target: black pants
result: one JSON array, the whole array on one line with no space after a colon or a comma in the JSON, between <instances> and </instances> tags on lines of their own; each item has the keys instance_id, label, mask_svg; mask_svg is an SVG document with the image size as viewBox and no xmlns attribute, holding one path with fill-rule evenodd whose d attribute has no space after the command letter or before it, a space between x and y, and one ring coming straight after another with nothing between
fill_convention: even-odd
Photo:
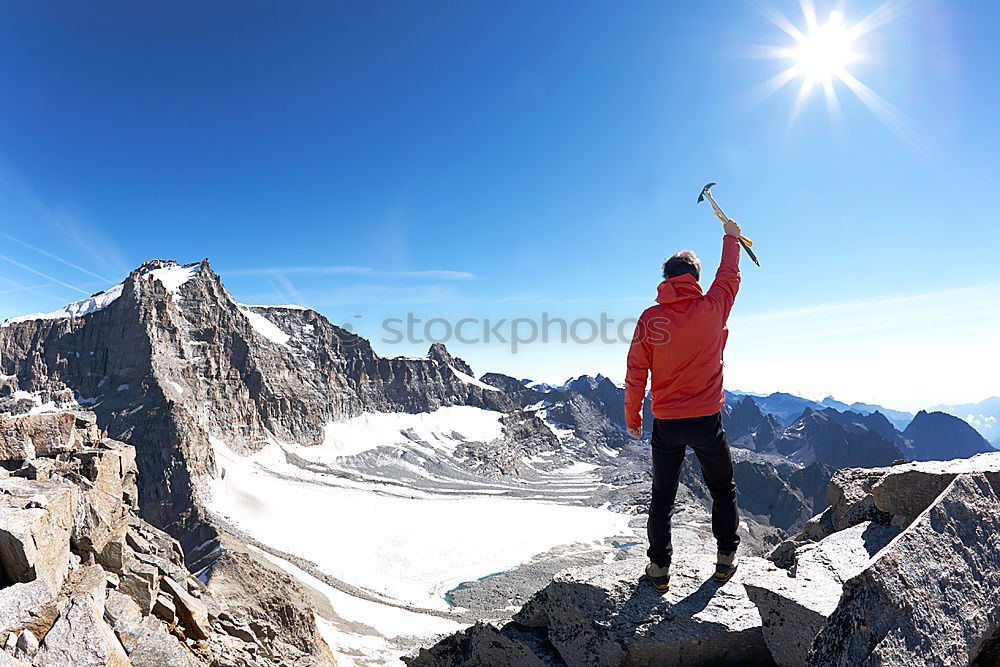
<instances>
[{"instance_id":1,"label":"black pants","mask_svg":"<svg viewBox=\"0 0 1000 667\"><path fill-rule=\"evenodd\" d=\"M687 445L691 446L699 460L704 480L712 498L712 527L719 551L728 553L736 550L740 540L737 531L739 522L732 460L720 413L709 416L685 419L655 420L652 436L653 483L647 530L650 545L647 552L650 560L662 566L669 565L672 555L670 528L681 468Z\"/></svg>"}]
</instances>

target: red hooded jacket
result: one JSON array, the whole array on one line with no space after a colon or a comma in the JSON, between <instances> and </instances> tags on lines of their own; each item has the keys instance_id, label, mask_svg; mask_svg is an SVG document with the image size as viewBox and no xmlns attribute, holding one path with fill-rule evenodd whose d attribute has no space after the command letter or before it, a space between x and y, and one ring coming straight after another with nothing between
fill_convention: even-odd
<instances>
[{"instance_id":1,"label":"red hooded jacket","mask_svg":"<svg viewBox=\"0 0 1000 667\"><path fill-rule=\"evenodd\" d=\"M642 409L648 374L652 372L651 391L653 416L662 419L690 418L711 415L721 410L724 403L723 384L723 353L728 335L726 323L740 285L739 261L740 247L737 237L726 235L723 240L722 260L714 281L705 295L694 276L685 274L659 283L656 305L645 310L639 318L628 354L625 399L625 415L628 428L642 428Z\"/></svg>"}]
</instances>

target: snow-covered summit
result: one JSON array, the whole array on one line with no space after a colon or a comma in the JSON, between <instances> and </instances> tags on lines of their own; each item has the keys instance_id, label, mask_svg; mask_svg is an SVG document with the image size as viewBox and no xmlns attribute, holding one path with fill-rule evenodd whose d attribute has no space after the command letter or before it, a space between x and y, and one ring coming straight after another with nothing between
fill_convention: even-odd
<instances>
[{"instance_id":1,"label":"snow-covered summit","mask_svg":"<svg viewBox=\"0 0 1000 667\"><path fill-rule=\"evenodd\" d=\"M140 276L149 275L156 279L171 293L176 293L177 289L188 280L198 273L201 263L199 262L181 265L172 260L153 260L143 263L136 272Z\"/></svg>"},{"instance_id":2,"label":"snow-covered summit","mask_svg":"<svg viewBox=\"0 0 1000 667\"><path fill-rule=\"evenodd\" d=\"M35 313L12 317L4 320L2 327L15 323L28 321L82 317L105 308L121 296L125 281L105 290L100 291L86 298L68 304L57 310L46 313ZM183 284L197 273L202 263L198 262L182 265L172 260L151 260L142 264L133 274L138 277L150 276L160 282L172 295Z\"/></svg>"}]
</instances>

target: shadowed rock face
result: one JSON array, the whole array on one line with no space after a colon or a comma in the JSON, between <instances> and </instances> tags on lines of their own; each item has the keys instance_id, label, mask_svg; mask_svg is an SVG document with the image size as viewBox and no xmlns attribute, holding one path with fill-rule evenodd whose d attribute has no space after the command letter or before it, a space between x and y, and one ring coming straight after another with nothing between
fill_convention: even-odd
<instances>
[{"instance_id":1,"label":"shadowed rock face","mask_svg":"<svg viewBox=\"0 0 1000 667\"><path fill-rule=\"evenodd\" d=\"M540 391L526 386L512 377L497 373L486 373L481 380L508 394L517 405L534 412L544 410L547 421L554 426L570 431L578 438L594 448L606 448L610 450L618 450L628 445L630 440L624 433L624 391L605 377L594 378L584 375L564 386Z\"/></svg>"},{"instance_id":2,"label":"shadowed rock face","mask_svg":"<svg viewBox=\"0 0 1000 667\"><path fill-rule=\"evenodd\" d=\"M932 412L920 411L902 434L910 441L912 448L912 459L917 460L945 460L996 451L972 426L958 418L941 412Z\"/></svg>"},{"instance_id":3,"label":"shadowed rock face","mask_svg":"<svg viewBox=\"0 0 1000 667\"><path fill-rule=\"evenodd\" d=\"M808 407L805 412L782 433L770 446L775 452L805 464L819 461L835 468L841 468L853 466L869 467L889 464L906 457L899 447L879 433L878 428L871 428L866 424L867 418L852 413L842 414L831 408L819 412Z\"/></svg>"},{"instance_id":4,"label":"shadowed rock face","mask_svg":"<svg viewBox=\"0 0 1000 667\"><path fill-rule=\"evenodd\" d=\"M772 441L782 432L783 428L773 415L762 413L755 401L751 397L747 396L741 398L729 396L722 412L724 426L731 445L757 451L765 451Z\"/></svg>"},{"instance_id":5,"label":"shadowed rock face","mask_svg":"<svg viewBox=\"0 0 1000 667\"><path fill-rule=\"evenodd\" d=\"M642 575L645 560L625 559L606 565L574 569L557 574L551 583L535 595L505 625L478 625L403 660L415 667L463 664L523 664L610 667L621 665L735 666L773 664L762 638L759 613L736 581L721 587L710 580L715 555L707 553L686 554L672 566L670 592L663 596L655 592Z\"/></svg>"},{"instance_id":6,"label":"shadowed rock face","mask_svg":"<svg viewBox=\"0 0 1000 667\"><path fill-rule=\"evenodd\" d=\"M776 662L784 667L804 665L813 641L840 600L843 583L863 570L872 556L900 532L892 527L865 522L833 534L822 542L806 545L796 551L793 571L772 566L757 567L743 577L744 585L750 598L760 610L764 638Z\"/></svg>"},{"instance_id":7,"label":"shadowed rock face","mask_svg":"<svg viewBox=\"0 0 1000 667\"><path fill-rule=\"evenodd\" d=\"M738 504L741 510L759 516L767 517L770 524L783 530L788 530L800 527L813 513L812 501L805 499L802 492L796 488L772 465L763 462L737 461L734 465L734 477L738 490Z\"/></svg>"}]
</instances>

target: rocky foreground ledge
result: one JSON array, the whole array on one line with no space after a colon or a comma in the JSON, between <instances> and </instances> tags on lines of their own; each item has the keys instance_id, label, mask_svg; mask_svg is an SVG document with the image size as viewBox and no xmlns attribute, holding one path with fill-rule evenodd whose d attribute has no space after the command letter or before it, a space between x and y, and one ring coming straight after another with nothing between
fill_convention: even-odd
<instances>
[{"instance_id":1,"label":"rocky foreground ledge","mask_svg":"<svg viewBox=\"0 0 1000 667\"><path fill-rule=\"evenodd\" d=\"M186 570L179 542L134 515L137 496L135 448L102 436L91 412L62 412L37 415L0 415L0 666L72 667L83 666L146 667L212 665L256 665L268 649L251 627L223 611L203 582Z\"/></svg>"},{"instance_id":2,"label":"rocky foreground ledge","mask_svg":"<svg viewBox=\"0 0 1000 667\"><path fill-rule=\"evenodd\" d=\"M696 548L676 552L669 594L659 596L641 575L645 562L634 559L561 572L506 622L477 624L403 659L410 667L439 667L465 665L585 666L652 665L704 666L747 665L817 666L894 665L1000 665L1000 452L952 461L903 464L887 468L840 470L828 488L828 509L808 522L802 533L776 547L767 559L744 557L738 575L723 587L710 582L713 556Z\"/></svg>"}]
</instances>

